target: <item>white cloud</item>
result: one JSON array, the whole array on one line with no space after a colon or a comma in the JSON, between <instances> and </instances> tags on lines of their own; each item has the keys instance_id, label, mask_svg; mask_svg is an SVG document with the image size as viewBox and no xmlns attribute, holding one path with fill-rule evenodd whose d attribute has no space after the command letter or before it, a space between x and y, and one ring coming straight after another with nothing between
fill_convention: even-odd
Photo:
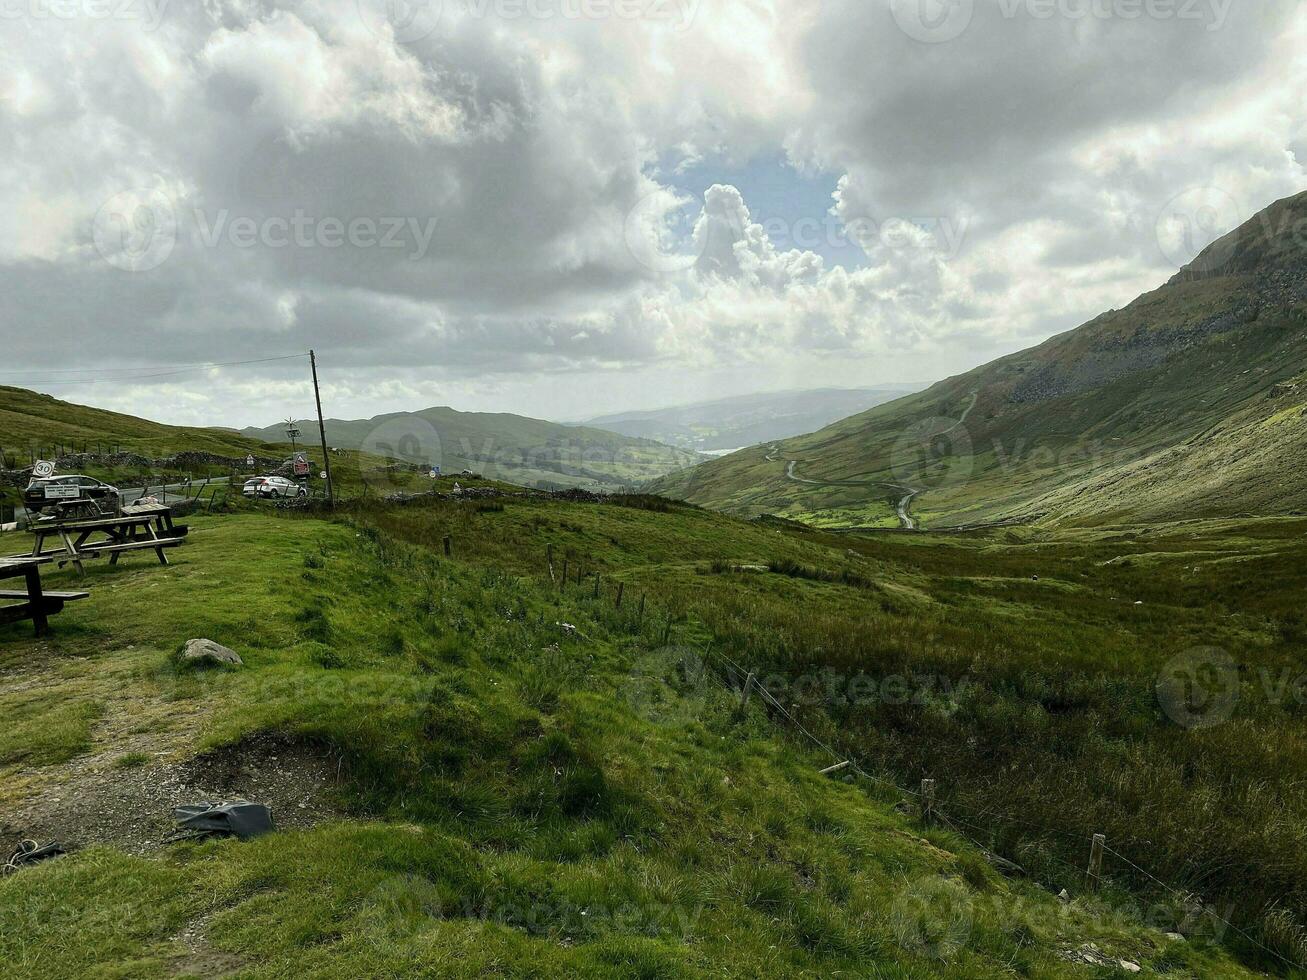
<instances>
[{"instance_id":1,"label":"white cloud","mask_svg":"<svg viewBox=\"0 0 1307 980\"><path fill-rule=\"evenodd\" d=\"M54 366L116 366L252 358L316 345L350 370L335 392L356 414L427 396L438 379L480 399L509 397L517 410L559 402L558 378L622 370L635 379L669 366L706 374L746 362L764 373L810 364L812 385L861 362L885 381L898 369L917 381L923 357L950 372L1070 325L1167 278L1175 260L1158 242L1157 219L1180 191L1213 186L1234 202L1235 221L1307 183L1302 154L1307 146L1307 12L1302 7L1231 5L1217 29L1169 18L1036 17L1014 0L976 0L974 16L955 40L927 45L900 30L887 1L671 3L669 17L524 16L504 4L449 4L427 33L398 32L353 0L218 0L202 5L166 4L156 25L137 20L0 19L0 320L10 381L35 380ZM804 216L860 245L866 265L841 269L813 250L777 248L736 187L711 185L689 202L673 183L688 165L738 167L781 150L808 172L842 174L828 213ZM102 205L124 190L164 196L176 219L176 235L159 264L133 274L105 261ZM220 374L185 413L232 421L252 382ZM162 226L131 213L111 227L113 241L153 259L146 238ZM575 385L571 415L593 414L609 406L585 401L612 386ZM94 397L137 403L141 389L102 385ZM396 248L377 240L393 225Z\"/></svg>"}]
</instances>

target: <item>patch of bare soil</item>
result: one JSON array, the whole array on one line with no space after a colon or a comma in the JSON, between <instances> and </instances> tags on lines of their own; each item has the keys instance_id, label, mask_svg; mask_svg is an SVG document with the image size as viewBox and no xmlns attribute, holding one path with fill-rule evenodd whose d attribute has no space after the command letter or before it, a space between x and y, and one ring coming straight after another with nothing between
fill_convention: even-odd
<instances>
[{"instance_id":1,"label":"patch of bare soil","mask_svg":"<svg viewBox=\"0 0 1307 980\"><path fill-rule=\"evenodd\" d=\"M236 974L247 965L247 960L239 955L217 951L208 944L207 931L210 922L217 913L210 912L191 921L171 939L181 950L169 963L173 976L200 977L212 980Z\"/></svg>"},{"instance_id":2,"label":"patch of bare soil","mask_svg":"<svg viewBox=\"0 0 1307 980\"><path fill-rule=\"evenodd\" d=\"M0 848L6 856L23 837L46 843L54 839L70 850L94 844L111 844L130 853L144 854L162 846L175 832L172 809L187 802L248 800L270 806L278 830L308 827L339 815L326 800L324 792L339 782L338 760L318 746L267 733L183 761L154 763L135 768L122 768L105 761L88 760L64 775L68 778L50 780L50 790L6 808L0 815Z\"/></svg>"}]
</instances>

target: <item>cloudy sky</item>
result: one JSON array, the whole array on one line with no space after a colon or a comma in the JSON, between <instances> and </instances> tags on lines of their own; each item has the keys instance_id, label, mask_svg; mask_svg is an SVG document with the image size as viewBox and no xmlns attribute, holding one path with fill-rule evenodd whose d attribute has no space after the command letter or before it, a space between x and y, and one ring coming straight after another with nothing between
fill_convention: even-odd
<instances>
[{"instance_id":1,"label":"cloudy sky","mask_svg":"<svg viewBox=\"0 0 1307 980\"><path fill-rule=\"evenodd\" d=\"M312 410L305 362L269 359L317 348L328 414L351 417L436 404L565 419L757 390L935 380L1063 331L1162 282L1211 238L1307 182L1307 5L1269 0L201 0L0 0L0 381L177 423L264 424Z\"/></svg>"}]
</instances>

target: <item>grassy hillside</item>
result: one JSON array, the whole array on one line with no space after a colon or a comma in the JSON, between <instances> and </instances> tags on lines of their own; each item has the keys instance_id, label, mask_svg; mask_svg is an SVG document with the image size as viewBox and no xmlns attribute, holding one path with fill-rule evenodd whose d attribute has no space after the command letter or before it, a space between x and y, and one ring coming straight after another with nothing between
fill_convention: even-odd
<instances>
[{"instance_id":1,"label":"grassy hillside","mask_svg":"<svg viewBox=\"0 0 1307 980\"><path fill-rule=\"evenodd\" d=\"M822 389L754 394L653 410L606 415L589 420L589 425L629 435L651 438L665 443L699 451L731 450L765 441L800 435L850 415L905 395L916 389L908 384L857 389Z\"/></svg>"},{"instance_id":2,"label":"grassy hillside","mask_svg":"<svg viewBox=\"0 0 1307 980\"><path fill-rule=\"evenodd\" d=\"M915 491L910 505L926 526L962 525L1010 518L1091 521L1289 513L1307 508L1307 485L1295 477L1307 456L1307 193L1277 203L1211 247L1169 283L1066 334L805 436L738 453L667 478L654 488L699 503L747 515L770 512L819 524L895 526L895 502Z\"/></svg>"},{"instance_id":3,"label":"grassy hillside","mask_svg":"<svg viewBox=\"0 0 1307 980\"><path fill-rule=\"evenodd\" d=\"M74 975L95 967L114 975L316 975L1080 977L1126 960L1150 975L1237 977L1248 967L1272 969L1281 962L1110 857L1099 892L1084 887L1088 834L1106 832L1112 848L1208 900L1293 956L1295 927L1273 907L1301 911L1307 803L1284 772L1302 770L1302 706L1265 704L1251 680L1228 724L1185 730L1163 715L1153 691L1160 665L1193 642L1227 645L1249 669L1300 663L1304 522L1186 525L1162 530L929 539L835 537L631 497L601 504L515 498L360 508L335 520L253 514L201 519L169 569L138 561L94 566L85 584L93 596L60 614L53 639L35 643L20 626L1 627L0 830L89 845L71 856L0 879L0 955L10 976ZM207 793L271 801L283 829L262 841L161 845L169 805ZM916 800L885 783L817 770L851 754L871 773L911 787L926 773L940 779L940 826L923 829ZM190 636L208 636L241 652L243 668L195 673L177 666L173 653ZM731 664L747 665L800 729L757 691L742 711ZM1019 860L1028 876L1002 877L969 837Z\"/></svg>"},{"instance_id":4,"label":"grassy hillside","mask_svg":"<svg viewBox=\"0 0 1307 980\"><path fill-rule=\"evenodd\" d=\"M0 468L22 469L36 459L54 459L61 455L126 453L152 460L184 452L205 453L242 460L250 452L262 458L270 455L268 446L229 430L164 425L136 417L67 402L26 389L0 386ZM184 466L158 467L136 461L115 463L99 460L79 463L74 470L124 488L152 483L173 483L193 476L198 478L228 473L227 467L189 463ZM0 480L0 521L7 521L12 509L20 505L25 476L13 483ZM71 472L67 465L60 472Z\"/></svg>"},{"instance_id":5,"label":"grassy hillside","mask_svg":"<svg viewBox=\"0 0 1307 980\"><path fill-rule=\"evenodd\" d=\"M67 452L97 451L97 445L107 452L114 448L155 458L187 450L242 457L249 453L267 451L258 441L228 430L164 425L145 419L63 401L47 395L20 388L0 386L0 450L19 465L27 465L31 454L50 455L56 447L63 446Z\"/></svg>"},{"instance_id":6,"label":"grassy hillside","mask_svg":"<svg viewBox=\"0 0 1307 980\"><path fill-rule=\"evenodd\" d=\"M443 406L410 413L394 413L363 420L328 419L324 422L329 446L361 450L376 456L388 456L408 463L440 465L445 473L468 469L493 478L530 486L610 489L646 481L701 460L696 453L640 438L583 426L570 426L504 413L464 413ZM276 442L285 440L285 426L242 429L242 436Z\"/></svg>"}]
</instances>

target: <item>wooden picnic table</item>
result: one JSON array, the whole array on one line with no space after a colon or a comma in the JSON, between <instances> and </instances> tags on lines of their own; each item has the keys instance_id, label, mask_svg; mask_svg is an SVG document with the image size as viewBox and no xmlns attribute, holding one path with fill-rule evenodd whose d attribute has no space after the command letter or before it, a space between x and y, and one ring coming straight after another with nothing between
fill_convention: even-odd
<instances>
[{"instance_id":1,"label":"wooden picnic table","mask_svg":"<svg viewBox=\"0 0 1307 980\"><path fill-rule=\"evenodd\" d=\"M47 592L42 589L39 567L52 559L43 557L0 558L0 579L11 578L25 578L26 590L0 590L0 599L17 599L22 601L16 605L0 606L0 625L32 618L38 638L48 632L48 617L61 611L65 602L88 597L88 592Z\"/></svg>"},{"instance_id":2,"label":"wooden picnic table","mask_svg":"<svg viewBox=\"0 0 1307 980\"><path fill-rule=\"evenodd\" d=\"M154 518L156 530L160 537L185 537L190 529L185 525L178 525L174 523L172 508L166 504L152 503L148 504L141 503L123 505L122 510L123 516L144 516Z\"/></svg>"},{"instance_id":3,"label":"wooden picnic table","mask_svg":"<svg viewBox=\"0 0 1307 980\"><path fill-rule=\"evenodd\" d=\"M85 572L82 563L84 558L110 554L110 565L115 565L123 552L142 549L154 549L161 564L169 564L164 548L182 544L182 538L178 536L160 535L155 528L156 513L139 513L98 519L61 522L38 523L29 530L36 536L31 558L47 557L57 561L61 567L70 560L81 574ZM46 539L58 536L62 546L46 549ZM102 540L90 540L96 534L105 535Z\"/></svg>"}]
</instances>

